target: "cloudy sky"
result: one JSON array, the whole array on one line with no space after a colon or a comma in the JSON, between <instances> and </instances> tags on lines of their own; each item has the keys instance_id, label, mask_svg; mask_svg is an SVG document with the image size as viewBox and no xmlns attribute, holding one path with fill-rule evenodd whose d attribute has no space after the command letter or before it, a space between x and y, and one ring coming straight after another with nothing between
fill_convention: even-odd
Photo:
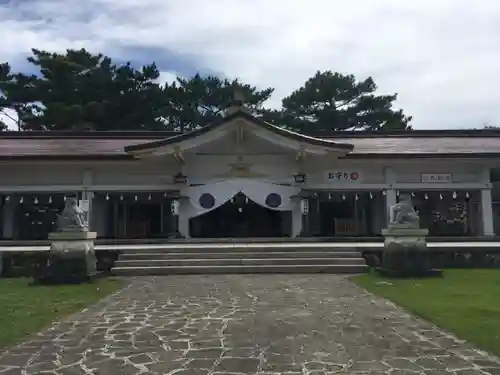
<instances>
[{"instance_id":1,"label":"cloudy sky","mask_svg":"<svg viewBox=\"0 0 500 375\"><path fill-rule=\"evenodd\" d=\"M102 52L120 61L129 60L138 65L155 60L162 71L164 80L170 80L177 75L188 76L198 72L238 78L263 88L269 86L277 88L269 106L279 106L281 98L290 93L318 70L331 70L354 74L361 79L371 75L377 83L381 93L399 93L397 105L414 117L413 126L418 129L463 128L482 127L485 123L500 124L500 0L423 0L415 1L393 0L231 0L0 0L0 60L7 60L18 70L30 69L24 59L32 47L53 51L84 47L96 52Z\"/></svg>"}]
</instances>

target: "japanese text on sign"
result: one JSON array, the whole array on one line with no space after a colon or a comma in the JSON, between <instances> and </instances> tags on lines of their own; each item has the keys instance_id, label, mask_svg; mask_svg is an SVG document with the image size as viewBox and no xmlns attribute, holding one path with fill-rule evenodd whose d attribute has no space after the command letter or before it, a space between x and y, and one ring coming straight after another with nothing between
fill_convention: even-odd
<instances>
[{"instance_id":1,"label":"japanese text on sign","mask_svg":"<svg viewBox=\"0 0 500 375\"><path fill-rule=\"evenodd\" d=\"M361 176L359 172L353 171L333 171L327 173L327 180L337 182L355 182L359 181Z\"/></svg>"},{"instance_id":2,"label":"japanese text on sign","mask_svg":"<svg viewBox=\"0 0 500 375\"><path fill-rule=\"evenodd\" d=\"M421 177L421 181L425 183L445 183L452 182L452 174L422 174Z\"/></svg>"}]
</instances>

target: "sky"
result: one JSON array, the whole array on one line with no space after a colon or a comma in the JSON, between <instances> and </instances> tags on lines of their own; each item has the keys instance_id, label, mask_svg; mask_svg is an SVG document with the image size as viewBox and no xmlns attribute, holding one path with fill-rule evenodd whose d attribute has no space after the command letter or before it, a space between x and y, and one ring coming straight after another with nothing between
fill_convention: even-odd
<instances>
[{"instance_id":1,"label":"sky","mask_svg":"<svg viewBox=\"0 0 500 375\"><path fill-rule=\"evenodd\" d=\"M378 93L399 93L394 106L413 116L412 125L417 129L481 128L486 124L500 124L500 0L423 0L415 1L393 0L231 0L0 0L0 60L9 61L15 70L30 70L25 60L31 48L62 52L68 48L84 48L109 55L116 61L130 61L137 65L155 61L162 72L162 81L171 81L177 76L189 77L197 72L241 79L260 88L274 87L275 91L267 106L279 107L282 99L298 88L318 70L330 70L354 75L361 80L371 75L379 87Z\"/></svg>"}]
</instances>

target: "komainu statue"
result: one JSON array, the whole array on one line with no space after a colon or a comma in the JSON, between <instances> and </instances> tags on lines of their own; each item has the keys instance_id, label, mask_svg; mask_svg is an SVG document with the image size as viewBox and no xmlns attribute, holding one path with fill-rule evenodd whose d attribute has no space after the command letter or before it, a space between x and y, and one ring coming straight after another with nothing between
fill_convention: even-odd
<instances>
[{"instance_id":1,"label":"komainu statue","mask_svg":"<svg viewBox=\"0 0 500 375\"><path fill-rule=\"evenodd\" d=\"M77 203L77 199L73 197L68 197L65 202L65 206L62 212L58 217L57 223L58 231L63 232L80 232L87 231L88 227L83 212Z\"/></svg>"},{"instance_id":2,"label":"komainu statue","mask_svg":"<svg viewBox=\"0 0 500 375\"><path fill-rule=\"evenodd\" d=\"M390 208L390 218L389 227L417 228L419 228L419 218L418 214L414 209L411 198L411 194L401 194L399 203L397 203Z\"/></svg>"}]
</instances>

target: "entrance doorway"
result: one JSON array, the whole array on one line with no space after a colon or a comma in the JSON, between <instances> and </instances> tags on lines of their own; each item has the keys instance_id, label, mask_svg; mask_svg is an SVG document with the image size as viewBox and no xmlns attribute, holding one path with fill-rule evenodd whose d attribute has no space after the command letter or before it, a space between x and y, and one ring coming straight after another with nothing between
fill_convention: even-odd
<instances>
[{"instance_id":1,"label":"entrance doorway","mask_svg":"<svg viewBox=\"0 0 500 375\"><path fill-rule=\"evenodd\" d=\"M214 210L194 218L190 220L190 231L191 237L212 238L262 237L279 237L290 236L291 224L291 213L273 210L260 206L246 197L243 193L239 193L232 199Z\"/></svg>"}]
</instances>

